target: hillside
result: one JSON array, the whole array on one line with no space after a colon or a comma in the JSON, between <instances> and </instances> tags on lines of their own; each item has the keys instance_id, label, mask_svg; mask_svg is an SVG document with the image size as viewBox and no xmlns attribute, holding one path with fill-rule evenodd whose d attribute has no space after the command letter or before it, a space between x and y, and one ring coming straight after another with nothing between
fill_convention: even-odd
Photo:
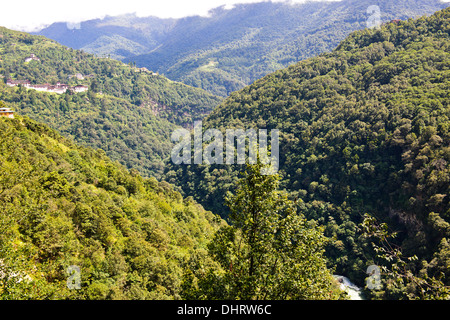
<instances>
[{"instance_id":1,"label":"hillside","mask_svg":"<svg viewBox=\"0 0 450 320\"><path fill-rule=\"evenodd\" d=\"M129 168L136 168L145 176L157 176L162 172L163 162L171 150L170 134L176 126L192 126L193 121L204 117L222 100L202 90L171 81L150 71L136 68L111 59L102 59L78 50L73 50L41 36L36 36L0 28L0 73L5 81L10 78L17 80L27 80L34 84L55 84L59 82L70 85L87 85L90 91L76 94L68 93L58 95L15 87L10 88L3 83L0 84L0 99L8 103L17 112L47 124L84 145L104 149L113 160L118 160ZM40 60L25 61L32 53Z\"/></svg>"},{"instance_id":2,"label":"hillside","mask_svg":"<svg viewBox=\"0 0 450 320\"><path fill-rule=\"evenodd\" d=\"M178 19L159 19L155 17L140 18L133 15L127 15L83 22L76 28L65 23L53 24L39 33L74 48L81 49L103 56L109 56L128 62L134 62L139 66L161 73L171 79L201 88L224 97L237 90L270 73L288 66L299 61L334 49L347 35L356 30L364 29L370 16L367 12L368 6L379 5L382 21L413 18L424 15L429 15L447 6L439 0L413 0L401 1L379 0L344 0L336 2L308 2L300 4L291 4L284 2L265 2L235 5L232 9L216 8L207 17L195 16Z\"/></svg>"},{"instance_id":3,"label":"hillside","mask_svg":"<svg viewBox=\"0 0 450 320\"><path fill-rule=\"evenodd\" d=\"M194 252L201 251L221 224L221 220L188 198L183 198L166 183L142 178L135 170L129 171L119 164L110 160L103 151L80 147L49 128L26 117L16 116L15 120L0 117L0 198L0 241L1 253L0 274L16 275L12 277L0 276L0 299L169 299L180 298L181 287L184 264ZM69 266L76 266L80 269L81 290L69 290L66 281L76 279L66 272Z\"/></svg>"},{"instance_id":4,"label":"hillside","mask_svg":"<svg viewBox=\"0 0 450 320\"><path fill-rule=\"evenodd\" d=\"M146 53L156 48L165 39L176 23L176 19L163 19L155 17L138 17L133 14L127 14L120 16L107 16L103 19L97 19L85 21L78 24L74 24L62 22L54 23L38 32L33 33L55 40L64 45L75 49L79 49L103 57L110 57L114 59L121 60L128 57Z\"/></svg>"},{"instance_id":5,"label":"hillside","mask_svg":"<svg viewBox=\"0 0 450 320\"><path fill-rule=\"evenodd\" d=\"M234 92L204 120L204 129L249 128L280 129L280 173L283 177L282 186L290 192L292 198L302 199L305 203L303 209L307 218L315 220L326 227L326 234L336 239L327 251L331 266L335 265L339 274L347 275L357 284L364 285L365 272L368 265L377 261L358 225L366 212L388 224L392 231L400 231L395 243L409 256L417 255L418 261L408 263L408 270L430 276L441 275L446 285L450 284L448 246L450 215L450 152L449 92L450 80L450 10L446 9L428 17L385 25L379 30L368 29L355 32L341 43L333 52L309 59L269 75L242 90ZM192 195L207 208L226 217L228 212L220 201L227 190L233 190L241 166L208 165L172 165L166 169L165 179L180 186L186 194ZM420 295L418 287L404 285L381 293L384 298L395 299L405 298L407 294Z\"/></svg>"}]
</instances>

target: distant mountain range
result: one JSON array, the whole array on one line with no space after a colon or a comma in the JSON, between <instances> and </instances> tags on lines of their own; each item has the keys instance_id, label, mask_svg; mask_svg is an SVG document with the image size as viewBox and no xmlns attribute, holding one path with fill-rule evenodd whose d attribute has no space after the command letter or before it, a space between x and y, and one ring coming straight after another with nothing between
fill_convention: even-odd
<instances>
[{"instance_id":1,"label":"distant mountain range","mask_svg":"<svg viewBox=\"0 0 450 320\"><path fill-rule=\"evenodd\" d=\"M162 19L155 17L147 17L141 18L134 15L126 15L82 22L78 25L69 24L64 22L56 23L36 33L55 40L64 45L98 55L135 63L139 66L161 73L173 80L180 81L191 86L200 87L217 95L226 96L235 91L272 72L304 59L332 50L351 32L368 27L367 22L371 15L367 9L374 5L379 6L381 20L385 22L394 19L404 20L424 15L429 15L449 5L439 0L344 0L336 2L310 2L299 4L265 2L249 4L240 4L230 9L222 7L211 10L208 17L195 16L178 19Z\"/></svg>"},{"instance_id":2,"label":"distant mountain range","mask_svg":"<svg viewBox=\"0 0 450 320\"><path fill-rule=\"evenodd\" d=\"M218 129L225 134L226 129L278 129L280 133L279 165L283 188L290 192L292 199L302 199L302 211L308 219L314 219L326 227L326 234L337 241L326 250L338 274L343 274L359 285L364 285L367 258L362 249L369 246L357 230L363 214L368 213L389 224L391 230L399 231L396 242L408 256L419 256L418 264L407 268L432 275L442 274L446 284L450 285L449 250L448 240L450 236L450 123L449 119L450 55L450 7L429 17L387 24L379 30L363 30L352 33L332 52L308 59L273 73L232 94L203 121L203 130ZM228 191L235 192L234 185L245 165L206 164L181 166L167 163L163 180L180 185L184 194L192 196L207 209L226 217L228 212L223 200ZM399 299L406 289L396 291L388 288L383 298Z\"/></svg>"},{"instance_id":3,"label":"distant mountain range","mask_svg":"<svg viewBox=\"0 0 450 320\"><path fill-rule=\"evenodd\" d=\"M280 3L263 3L213 10L210 16L167 20L127 16L104 19L104 44L121 46L122 50L153 50L145 55L132 54L122 62L69 48L48 38L0 28L0 167L0 299L94 299L173 300L222 299L258 300L280 295L282 299L323 299L346 298L338 292L339 282L330 285L331 273L343 275L362 288L365 298L392 300L419 299L450 300L450 7L428 16L401 22L408 17L425 14L444 4L437 1L408 0L391 2L346 0L334 3L311 3L290 6ZM264 176L251 168L238 180L245 166L214 163L176 165L170 158L173 132L202 118L203 130L249 129L279 130L279 176ZM165 77L162 73L223 95L256 77L286 64L290 65L265 76L223 98ZM215 130L214 141L203 140L204 154L218 154L219 133ZM381 28L366 28L366 22L377 22L370 7L380 9ZM82 24L64 24L74 35L85 30ZM145 68L132 63L139 58L153 62ZM363 30L354 31L337 45L338 39L355 27ZM112 33L114 29L131 31L127 36ZM229 226L216 213L233 223ZM88 33L83 40L89 46Z\"/></svg>"},{"instance_id":4,"label":"distant mountain range","mask_svg":"<svg viewBox=\"0 0 450 320\"><path fill-rule=\"evenodd\" d=\"M146 53L158 47L166 38L177 22L175 19L162 19L155 17L140 18L132 14L114 17L108 16L103 19L98 19L81 22L80 24L74 24L63 22L55 23L44 29L33 34L43 35L55 40L64 45L77 49L82 49L90 53L105 57L109 56L112 58L120 60L140 54Z\"/></svg>"},{"instance_id":5,"label":"distant mountain range","mask_svg":"<svg viewBox=\"0 0 450 320\"><path fill-rule=\"evenodd\" d=\"M167 183L145 178L109 159L103 151L79 146L42 123L17 115L15 119L0 118L0 161L2 168L0 175L0 281L0 300L45 299L57 300L114 299L122 300L169 299L179 299L182 291L183 258L188 259L199 248L204 247L222 222L190 199L183 199ZM69 265L76 266L80 272L78 285L71 287L66 279Z\"/></svg>"},{"instance_id":6,"label":"distant mountain range","mask_svg":"<svg viewBox=\"0 0 450 320\"><path fill-rule=\"evenodd\" d=\"M128 168L138 169L143 176L156 176L163 171L163 159L169 156L172 145L170 134L178 126L188 127L211 112L222 99L203 90L175 82L142 68L136 68L113 59L99 58L87 53L65 47L47 38L0 27L0 99L20 115L26 115L37 121L48 125L82 145L103 149L114 160L118 160Z\"/></svg>"}]
</instances>

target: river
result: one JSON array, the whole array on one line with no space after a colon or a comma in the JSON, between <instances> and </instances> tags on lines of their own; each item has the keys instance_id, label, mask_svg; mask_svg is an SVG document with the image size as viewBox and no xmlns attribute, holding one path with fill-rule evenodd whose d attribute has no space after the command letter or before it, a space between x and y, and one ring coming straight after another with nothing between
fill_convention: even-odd
<instances>
[{"instance_id":1,"label":"river","mask_svg":"<svg viewBox=\"0 0 450 320\"><path fill-rule=\"evenodd\" d=\"M341 289L347 292L351 300L364 300L363 296L362 295L361 288L360 288L351 282L347 277L339 275L334 275L335 278L340 284Z\"/></svg>"}]
</instances>

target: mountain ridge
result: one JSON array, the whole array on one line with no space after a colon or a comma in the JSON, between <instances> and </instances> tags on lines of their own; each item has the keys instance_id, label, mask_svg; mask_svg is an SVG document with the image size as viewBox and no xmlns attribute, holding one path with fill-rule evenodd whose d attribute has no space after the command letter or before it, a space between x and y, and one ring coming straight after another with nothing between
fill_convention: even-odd
<instances>
[{"instance_id":1,"label":"mountain ridge","mask_svg":"<svg viewBox=\"0 0 450 320\"><path fill-rule=\"evenodd\" d=\"M379 6L381 22L388 22L393 19L406 19L433 13L449 5L438 1L412 0L393 3L387 0L369 1L344 0L337 2L310 2L298 4L292 4L280 2L267 2L248 4L237 4L231 9L218 8L211 11L208 17L194 16L171 20L157 20L162 24L157 26L153 35L147 30L130 27L134 22L138 25L145 24L145 18L129 16L130 23L127 30L122 32L130 34L130 40L139 42L136 37L142 37L141 33L150 38L152 43L147 49L150 53L130 53L120 59L126 62L134 62L138 65L163 74L170 78L208 91L224 97L237 90L270 73L302 60L333 49L351 32L365 28L370 15L366 10L371 6ZM61 37L44 29L40 33L56 39L67 45L77 47L75 43L69 43L86 34L97 32L112 37L114 32L104 31L106 27L90 29L97 20L80 24L80 29L74 30L67 29L64 24L60 24L58 30L68 35ZM111 40L111 46L103 40L104 47L92 50L102 54L113 53L115 40ZM109 17L105 22L111 28L116 24L124 25L120 17ZM151 29L154 21L150 20L148 25Z\"/></svg>"},{"instance_id":2,"label":"mountain ridge","mask_svg":"<svg viewBox=\"0 0 450 320\"><path fill-rule=\"evenodd\" d=\"M300 62L287 68L275 72L232 94L203 121L204 130L213 129L278 129L280 133L280 174L283 178L282 187L289 191L292 199L301 199L306 203L302 207L307 218L316 220L326 228L326 234L336 240L327 250L331 265L359 285L364 284L367 254L370 245L360 233L359 225L365 213L370 213L401 234L395 242L407 254L418 257L418 263L411 262L410 268L431 275L442 273L445 284L449 285L447 228L449 221L449 144L448 100L449 77L450 9L446 8L428 17L386 24L379 29L368 29L354 32L333 51ZM232 191L242 165L191 165L179 166L168 163L164 177L169 182L178 184L185 194L190 194L207 208L226 217L228 213L219 201L228 191ZM384 298L400 299L408 289L401 286L394 289L388 288L378 294Z\"/></svg>"},{"instance_id":3,"label":"mountain ridge","mask_svg":"<svg viewBox=\"0 0 450 320\"><path fill-rule=\"evenodd\" d=\"M103 150L80 147L47 126L17 114L14 119L0 118L0 163L2 167L0 174L0 242L1 246L0 281L0 299L53 299L96 300L101 299L138 300L153 299L180 299L182 276L185 268L184 261L207 244L215 231L222 225L222 221L190 199L184 198L167 183L141 177L136 170L129 170L108 158ZM75 276L67 270L78 270ZM17 281L17 276L27 281ZM5 276L14 273L15 277Z\"/></svg>"},{"instance_id":4,"label":"mountain ridge","mask_svg":"<svg viewBox=\"0 0 450 320\"><path fill-rule=\"evenodd\" d=\"M3 78L0 84L0 98L13 108L18 114L27 115L34 119L49 125L86 146L105 149L110 157L120 161L128 167L138 169L144 176L157 176L162 172L163 161L170 153L172 145L169 134L179 126L190 127L194 121L202 118L212 110L222 99L202 90L172 81L155 73L111 59L99 58L81 51L65 47L47 38L0 28L0 47L1 53L0 74ZM86 85L90 90L81 93L65 92L61 94L46 93L23 87L8 87L8 79L27 81L34 85L62 83L72 87L78 85ZM25 61L32 53L37 60Z\"/></svg>"}]
</instances>

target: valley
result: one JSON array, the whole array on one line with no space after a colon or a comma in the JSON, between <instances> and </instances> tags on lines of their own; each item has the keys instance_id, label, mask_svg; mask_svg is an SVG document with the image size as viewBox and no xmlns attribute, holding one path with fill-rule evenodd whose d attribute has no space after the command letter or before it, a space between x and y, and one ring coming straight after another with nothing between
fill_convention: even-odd
<instances>
[{"instance_id":1,"label":"valley","mask_svg":"<svg viewBox=\"0 0 450 320\"><path fill-rule=\"evenodd\" d=\"M381 8L380 18L383 23L396 19L405 20L431 14L449 5L438 0L393 1L385 0L345 0L335 2L321 1L301 3L268 2L237 4L230 9L219 7L211 10L207 16L193 16L177 19L163 19L155 17L139 17L132 14L82 22L75 30L70 24L62 22L53 24L36 33L53 39L72 48L80 49L104 57L113 57L127 63L131 62L164 75L170 79L201 88L218 96L225 97L270 73L300 61L332 50L353 31L366 28L368 19L372 15L366 11L372 4Z\"/></svg>"},{"instance_id":2,"label":"valley","mask_svg":"<svg viewBox=\"0 0 450 320\"><path fill-rule=\"evenodd\" d=\"M0 300L320 300L448 300L450 296L450 11L449 4L436 0L379 1L375 9L371 0L303 3L261 2L214 8L207 16L195 15L177 19L129 14L85 21L75 24L60 21L32 34L0 26Z\"/></svg>"}]
</instances>

